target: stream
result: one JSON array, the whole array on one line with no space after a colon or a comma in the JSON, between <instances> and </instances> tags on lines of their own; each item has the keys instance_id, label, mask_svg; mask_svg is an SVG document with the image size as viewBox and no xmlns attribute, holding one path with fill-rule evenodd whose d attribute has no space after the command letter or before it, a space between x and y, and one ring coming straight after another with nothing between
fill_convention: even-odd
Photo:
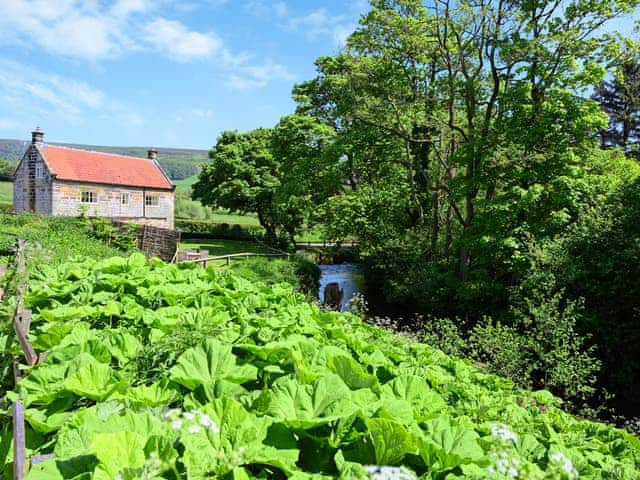
<instances>
[{"instance_id":1,"label":"stream","mask_svg":"<svg viewBox=\"0 0 640 480\"><path fill-rule=\"evenodd\" d=\"M318 295L320 302L324 303L324 291L327 284L334 282L339 283L339 288L344 290L344 295L340 311L349 311L349 301L353 295L363 290L363 273L362 269L359 265L352 263L340 263L342 264L318 265L321 271L319 294Z\"/></svg>"}]
</instances>

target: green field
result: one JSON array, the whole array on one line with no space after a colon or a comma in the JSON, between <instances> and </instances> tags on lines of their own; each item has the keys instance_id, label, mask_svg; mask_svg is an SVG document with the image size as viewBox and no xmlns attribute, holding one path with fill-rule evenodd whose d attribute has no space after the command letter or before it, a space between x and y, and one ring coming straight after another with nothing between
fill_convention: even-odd
<instances>
[{"instance_id":1,"label":"green field","mask_svg":"<svg viewBox=\"0 0 640 480\"><path fill-rule=\"evenodd\" d=\"M0 202L12 202L13 200L13 184L10 182L0 182Z\"/></svg>"},{"instance_id":2,"label":"green field","mask_svg":"<svg viewBox=\"0 0 640 480\"><path fill-rule=\"evenodd\" d=\"M254 242L246 241L224 240L202 240L195 239L191 240L185 240L180 243L180 249L194 249L198 250L203 249L208 249L211 256L217 256L241 253L274 253L275 251L266 246Z\"/></svg>"}]
</instances>

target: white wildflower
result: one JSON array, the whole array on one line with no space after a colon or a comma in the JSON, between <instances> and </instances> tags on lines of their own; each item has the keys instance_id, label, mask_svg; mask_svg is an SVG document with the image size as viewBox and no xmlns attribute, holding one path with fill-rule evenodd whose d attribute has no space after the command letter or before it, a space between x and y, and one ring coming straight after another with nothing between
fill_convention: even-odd
<instances>
[{"instance_id":1,"label":"white wildflower","mask_svg":"<svg viewBox=\"0 0 640 480\"><path fill-rule=\"evenodd\" d=\"M179 416L181 412L179 409L170 409L164 414L164 418L166 419L170 419Z\"/></svg>"},{"instance_id":2,"label":"white wildflower","mask_svg":"<svg viewBox=\"0 0 640 480\"><path fill-rule=\"evenodd\" d=\"M572 461L561 452L554 452L551 456L551 460L559 464L559 465L569 477L571 479L575 479L579 478L579 474L573 465Z\"/></svg>"},{"instance_id":3,"label":"white wildflower","mask_svg":"<svg viewBox=\"0 0 640 480\"><path fill-rule=\"evenodd\" d=\"M489 476L500 475L501 477L518 478L519 472L520 460L517 458L510 458L506 452L503 452L497 455L492 455L494 459L494 463L486 469Z\"/></svg>"},{"instance_id":4,"label":"white wildflower","mask_svg":"<svg viewBox=\"0 0 640 480\"><path fill-rule=\"evenodd\" d=\"M172 420L171 427L172 429L177 430L181 429L182 427L182 421L178 419L177 419L173 421Z\"/></svg>"},{"instance_id":5,"label":"white wildflower","mask_svg":"<svg viewBox=\"0 0 640 480\"><path fill-rule=\"evenodd\" d=\"M491 431L493 437L504 441L511 441L516 443L518 438L516 433L512 432L506 425L502 424L491 424Z\"/></svg>"},{"instance_id":6,"label":"white wildflower","mask_svg":"<svg viewBox=\"0 0 640 480\"><path fill-rule=\"evenodd\" d=\"M403 467L382 466L372 465L365 465L363 467L371 479L376 480L416 480L415 475Z\"/></svg>"},{"instance_id":7,"label":"white wildflower","mask_svg":"<svg viewBox=\"0 0 640 480\"><path fill-rule=\"evenodd\" d=\"M217 425L209 416L205 414L201 414L199 423L202 426L209 429L213 434L219 433L219 429Z\"/></svg>"},{"instance_id":8,"label":"white wildflower","mask_svg":"<svg viewBox=\"0 0 640 480\"><path fill-rule=\"evenodd\" d=\"M197 425L192 425L188 428L188 432L192 434L195 434L201 431L201 427Z\"/></svg>"},{"instance_id":9,"label":"white wildflower","mask_svg":"<svg viewBox=\"0 0 640 480\"><path fill-rule=\"evenodd\" d=\"M190 421L195 419L196 415L195 413L191 412L185 412L183 416L184 416L185 420Z\"/></svg>"}]
</instances>

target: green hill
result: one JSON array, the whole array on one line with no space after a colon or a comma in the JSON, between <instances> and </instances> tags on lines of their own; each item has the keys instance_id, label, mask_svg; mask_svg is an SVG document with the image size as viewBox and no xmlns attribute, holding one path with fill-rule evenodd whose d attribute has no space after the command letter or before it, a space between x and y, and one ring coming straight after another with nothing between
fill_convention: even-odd
<instances>
[{"instance_id":1,"label":"green hill","mask_svg":"<svg viewBox=\"0 0 640 480\"><path fill-rule=\"evenodd\" d=\"M206 162L208 158L208 154L207 150L188 149L176 148L157 148L159 162L171 179L176 180L187 178L197 174L200 164ZM52 144L82 149L98 151L108 153L126 155L136 157L146 157L147 153L148 147L126 146L106 146L62 143L52 142ZM0 139L0 157L13 162L19 161L22 157L27 147L29 142L21 140L7 139Z\"/></svg>"}]
</instances>

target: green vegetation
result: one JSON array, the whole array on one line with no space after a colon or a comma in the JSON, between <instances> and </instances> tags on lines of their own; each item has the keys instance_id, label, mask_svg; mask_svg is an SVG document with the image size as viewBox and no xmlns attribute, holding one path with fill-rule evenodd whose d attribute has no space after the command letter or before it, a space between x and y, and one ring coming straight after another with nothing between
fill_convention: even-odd
<instances>
[{"instance_id":1,"label":"green vegetation","mask_svg":"<svg viewBox=\"0 0 640 480\"><path fill-rule=\"evenodd\" d=\"M6 181L0 181L0 202L13 203L13 183Z\"/></svg>"},{"instance_id":2,"label":"green vegetation","mask_svg":"<svg viewBox=\"0 0 640 480\"><path fill-rule=\"evenodd\" d=\"M83 219L68 217L52 217L28 214L18 215L0 214L0 261L5 260L11 254L17 238L26 240L29 245L28 254L26 258L28 267L34 268L38 265L45 263L56 265L76 257L105 258L123 254L121 250L113 246L109 246L94 238Z\"/></svg>"},{"instance_id":3,"label":"green vegetation","mask_svg":"<svg viewBox=\"0 0 640 480\"><path fill-rule=\"evenodd\" d=\"M625 211L633 211L640 167L628 158L637 150L637 46L632 40L605 33L609 21L634 12L640 0L573 2L521 2L442 0L430 8L421 0L371 0L371 7L338 55L316 59L317 76L294 87L295 113L284 117L274 128L221 134L194 188L194 196L210 206L257 213L269 240L285 238L289 243L306 228L318 225L325 239L356 239L365 262L370 292L431 319L422 326L434 343L460 345L457 351L528 387L548 389L566 399L565 408L592 416L614 407L618 413L635 415L640 407L640 341L640 296L635 294L637 233ZM596 85L601 85L601 105L588 96ZM616 81L601 84L608 72Z\"/></svg>"},{"instance_id":4,"label":"green vegetation","mask_svg":"<svg viewBox=\"0 0 640 480\"><path fill-rule=\"evenodd\" d=\"M50 352L45 361L31 369L14 390L10 374L3 379L10 401L21 395L27 411L29 455L53 453L56 457L32 468L28 479L198 478L344 478L490 478L565 479L640 478L640 442L629 434L604 425L576 419L557 408L559 401L546 391L528 392L514 387L510 381L486 374L433 348L363 323L352 315L324 311L303 301L288 285L252 283L227 270L203 269L154 261L147 263L141 254L129 257L38 265L32 273L26 305L34 310L30 336L36 350ZM4 355L19 351L5 318L1 334ZM11 476L10 448L2 448L4 475ZM3 421L1 445L11 445L10 421Z\"/></svg>"},{"instance_id":5,"label":"green vegetation","mask_svg":"<svg viewBox=\"0 0 640 480\"><path fill-rule=\"evenodd\" d=\"M228 255L238 253L274 253L273 249L255 242L247 241L223 240L209 240L187 239L180 243L180 249L208 249L211 256Z\"/></svg>"}]
</instances>

